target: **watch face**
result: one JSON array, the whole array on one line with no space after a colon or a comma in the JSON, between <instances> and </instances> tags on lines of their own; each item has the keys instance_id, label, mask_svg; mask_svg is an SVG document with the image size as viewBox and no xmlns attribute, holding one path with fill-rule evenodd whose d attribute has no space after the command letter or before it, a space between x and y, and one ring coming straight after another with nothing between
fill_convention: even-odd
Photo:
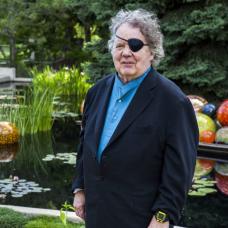
<instances>
[{"instance_id":1,"label":"watch face","mask_svg":"<svg viewBox=\"0 0 228 228\"><path fill-rule=\"evenodd\" d=\"M158 211L155 216L156 220L159 222L163 223L167 221L168 221L168 219L167 214L161 211Z\"/></svg>"}]
</instances>

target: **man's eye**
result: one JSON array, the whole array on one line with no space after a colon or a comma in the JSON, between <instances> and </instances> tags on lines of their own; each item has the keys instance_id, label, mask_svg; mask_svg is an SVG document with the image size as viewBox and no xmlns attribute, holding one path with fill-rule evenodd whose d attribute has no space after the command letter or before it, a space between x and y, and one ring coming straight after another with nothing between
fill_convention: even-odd
<instances>
[{"instance_id":1,"label":"man's eye","mask_svg":"<svg viewBox=\"0 0 228 228\"><path fill-rule=\"evenodd\" d=\"M116 48L123 48L124 46L124 44L118 44L117 43Z\"/></svg>"}]
</instances>

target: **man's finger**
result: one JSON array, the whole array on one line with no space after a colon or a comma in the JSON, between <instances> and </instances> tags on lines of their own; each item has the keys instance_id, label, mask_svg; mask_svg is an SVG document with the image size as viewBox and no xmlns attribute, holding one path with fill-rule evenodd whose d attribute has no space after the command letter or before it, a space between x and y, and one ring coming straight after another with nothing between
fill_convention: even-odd
<instances>
[{"instance_id":1,"label":"man's finger","mask_svg":"<svg viewBox=\"0 0 228 228\"><path fill-rule=\"evenodd\" d=\"M77 208L75 212L77 216L78 216L83 219L84 219L84 207L81 207Z\"/></svg>"}]
</instances>

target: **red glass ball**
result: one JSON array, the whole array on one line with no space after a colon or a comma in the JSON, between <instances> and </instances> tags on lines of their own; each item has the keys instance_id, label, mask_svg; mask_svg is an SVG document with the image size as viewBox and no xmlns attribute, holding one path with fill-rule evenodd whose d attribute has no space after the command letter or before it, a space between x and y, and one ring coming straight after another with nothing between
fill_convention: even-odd
<instances>
[{"instance_id":1,"label":"red glass ball","mask_svg":"<svg viewBox=\"0 0 228 228\"><path fill-rule=\"evenodd\" d=\"M224 126L228 126L228 99L224 101L219 107L217 111L217 118L221 125Z\"/></svg>"}]
</instances>

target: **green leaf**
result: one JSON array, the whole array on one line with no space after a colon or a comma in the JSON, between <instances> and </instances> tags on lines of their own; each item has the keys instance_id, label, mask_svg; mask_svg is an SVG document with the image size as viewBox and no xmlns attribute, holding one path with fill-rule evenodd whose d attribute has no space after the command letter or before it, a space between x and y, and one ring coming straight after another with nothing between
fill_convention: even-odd
<instances>
[{"instance_id":1,"label":"green leaf","mask_svg":"<svg viewBox=\"0 0 228 228\"><path fill-rule=\"evenodd\" d=\"M67 225L67 221L66 212L62 211L64 210L62 208L60 211L60 217L59 215L60 219L64 225L65 227Z\"/></svg>"}]
</instances>

